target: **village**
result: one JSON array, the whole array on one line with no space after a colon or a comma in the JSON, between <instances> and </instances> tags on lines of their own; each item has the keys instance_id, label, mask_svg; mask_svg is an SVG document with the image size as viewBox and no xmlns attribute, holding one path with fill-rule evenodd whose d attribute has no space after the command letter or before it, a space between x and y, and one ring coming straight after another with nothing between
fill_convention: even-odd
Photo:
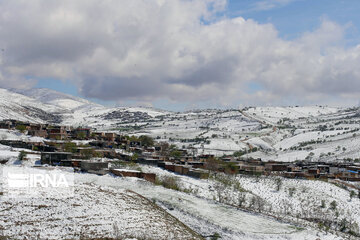
<instances>
[{"instance_id":1,"label":"village","mask_svg":"<svg viewBox=\"0 0 360 240\"><path fill-rule=\"evenodd\" d=\"M113 132L100 132L94 131L90 128L61 126L23 122L15 120L2 120L0 124L0 129L16 130L28 135L45 139L45 141L30 142L15 140L0 140L0 144L16 148L26 149L41 156L40 165L73 167L75 171L80 171L102 175L109 173L119 176L128 177L139 177L151 182L156 182L156 175L152 173L144 173L133 169L119 168L127 163L136 163L156 166L175 173L192 177L204 179L208 178L210 171L217 172L224 172L228 174L234 174L238 173L252 175L279 176L289 178L308 179L312 180L317 179L325 180L330 179L338 179L346 181L360 181L360 164L356 162L341 160L333 162L314 162L307 160L291 162L264 161L260 159L244 158L235 154L218 158L213 155L193 155L190 150L178 148L165 142L155 142L152 138L145 136L140 137L120 135Z\"/></svg>"}]
</instances>

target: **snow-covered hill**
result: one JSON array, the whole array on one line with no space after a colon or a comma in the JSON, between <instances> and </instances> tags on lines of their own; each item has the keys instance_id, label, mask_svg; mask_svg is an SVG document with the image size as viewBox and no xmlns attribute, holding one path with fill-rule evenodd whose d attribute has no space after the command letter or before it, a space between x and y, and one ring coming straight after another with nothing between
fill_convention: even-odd
<instances>
[{"instance_id":1,"label":"snow-covered hill","mask_svg":"<svg viewBox=\"0 0 360 240\"><path fill-rule=\"evenodd\" d=\"M33 122L46 122L74 126L88 126L101 131L112 131L128 135L149 135L160 141L165 141L176 145L180 148L189 148L195 154L214 154L220 156L224 154L231 154L237 151L248 152L245 156L252 157L259 157L265 160L292 161L305 159L330 161L340 158L360 158L360 116L358 107L351 109L322 106L290 107L253 107L241 109L219 110L198 110L183 112L170 112L152 108L136 107L107 107L73 96L46 89L17 90L16 92L0 88L0 119L16 119ZM249 153L250 149L255 149L258 151Z\"/></svg>"},{"instance_id":2,"label":"snow-covered hill","mask_svg":"<svg viewBox=\"0 0 360 240\"><path fill-rule=\"evenodd\" d=\"M4 89L0 89L0 119L15 119L24 121L35 122L60 122L61 118L58 114L65 110L54 105L47 104L40 102L33 98Z\"/></svg>"},{"instance_id":3,"label":"snow-covered hill","mask_svg":"<svg viewBox=\"0 0 360 240\"><path fill-rule=\"evenodd\" d=\"M42 103L47 104L54 105L60 108L72 110L83 107L93 106L94 107L101 107L101 105L96 104L84 99L67 94L44 88L36 88L34 89L19 90L11 89L11 90L20 94L27 96L36 100Z\"/></svg>"}]
</instances>

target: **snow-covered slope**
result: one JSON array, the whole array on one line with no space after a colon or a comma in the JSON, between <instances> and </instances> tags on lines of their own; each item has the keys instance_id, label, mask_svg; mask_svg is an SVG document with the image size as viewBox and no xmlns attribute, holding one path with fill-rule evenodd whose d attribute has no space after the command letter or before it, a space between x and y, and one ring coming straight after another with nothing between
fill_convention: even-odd
<instances>
[{"instance_id":1,"label":"snow-covered slope","mask_svg":"<svg viewBox=\"0 0 360 240\"><path fill-rule=\"evenodd\" d=\"M244 112L253 118L262 121L269 123L274 124L278 123L280 119L289 119L310 118L314 118L321 115L330 114L338 112L339 108L330 107L322 106L304 106L302 107L253 107L248 109Z\"/></svg>"},{"instance_id":2,"label":"snow-covered slope","mask_svg":"<svg viewBox=\"0 0 360 240\"><path fill-rule=\"evenodd\" d=\"M292 161L305 159L331 161L338 158L360 158L360 126L360 116L358 108L339 108L323 106L289 107L252 107L239 110L235 109L225 110L197 110L185 112L173 112L141 107L107 107L79 98L47 89L17 90L17 93L9 90L0 89L0 119L16 119L33 122L47 122L73 126L87 126L102 131L112 131L128 135L149 135L159 141L165 141L176 145L180 148L190 148L194 154L214 154L220 156L238 151L247 151L254 148L259 151L250 153L246 156L261 158L265 160Z\"/></svg>"},{"instance_id":3,"label":"snow-covered slope","mask_svg":"<svg viewBox=\"0 0 360 240\"><path fill-rule=\"evenodd\" d=\"M42 103L54 105L59 107L65 109L73 110L82 107L87 107L91 106L96 107L100 107L100 105L94 103L84 99L67 94L44 88L34 88L36 89L18 90L11 90L13 91L23 95L27 96L36 100Z\"/></svg>"},{"instance_id":4,"label":"snow-covered slope","mask_svg":"<svg viewBox=\"0 0 360 240\"><path fill-rule=\"evenodd\" d=\"M39 89L18 90L14 89L0 89L0 119L14 119L31 122L47 122L75 126L88 126L96 128L116 128L119 122L142 122L147 120L151 120L162 115L169 114L169 112L151 108L131 107L106 107L81 98L55 91L50 89L41 88Z\"/></svg>"},{"instance_id":5,"label":"snow-covered slope","mask_svg":"<svg viewBox=\"0 0 360 240\"><path fill-rule=\"evenodd\" d=\"M53 105L47 104L42 103L34 99L21 94L16 93L5 89L0 89L0 119L15 119L24 121L37 122L60 122L60 117L56 114L64 111L63 109Z\"/></svg>"}]
</instances>

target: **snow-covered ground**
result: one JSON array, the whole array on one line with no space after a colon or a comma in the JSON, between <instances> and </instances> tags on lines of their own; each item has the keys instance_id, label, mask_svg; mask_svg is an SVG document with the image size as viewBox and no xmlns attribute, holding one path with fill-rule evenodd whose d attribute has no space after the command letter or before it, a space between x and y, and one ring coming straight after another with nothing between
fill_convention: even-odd
<instances>
[{"instance_id":1,"label":"snow-covered ground","mask_svg":"<svg viewBox=\"0 0 360 240\"><path fill-rule=\"evenodd\" d=\"M49 197L44 189L44 196L35 199L31 198L20 197L7 199L5 194L1 200L0 221L1 229L0 236L4 236L12 239L69 239L100 238L114 238L121 239L125 238L140 239L201 239L201 237L165 211L158 207L149 200L134 192L125 187L121 188L106 187L108 179L103 179L105 183L92 183L95 179L85 176L79 174L75 186L74 194L68 197ZM63 174L70 174L64 171Z\"/></svg>"},{"instance_id":2,"label":"snow-covered ground","mask_svg":"<svg viewBox=\"0 0 360 240\"><path fill-rule=\"evenodd\" d=\"M278 221L274 218L244 211L213 198L217 194L214 190L214 182L205 180L198 180L183 176L178 176L183 187L194 189L190 192L184 192L167 189L161 186L157 186L143 180L134 178L120 178L109 175L101 176L90 174L74 174L75 179L75 191L73 196L54 198L45 197L37 199L19 198L10 200L6 198L6 193L1 199L0 221L2 228L2 235L21 239L25 236L32 238L37 237L50 239L92 237L127 237L159 239L196 239L198 235L194 232L207 236L217 233L224 239L278 239L317 239L343 239L332 234L323 232L308 226L302 227ZM154 172L161 176L172 174L160 169L152 167L142 167L145 171ZM56 168L66 174L73 174L68 171ZM153 202L165 209L168 213L157 207ZM18 165L12 168L30 167ZM260 184L256 187L250 186L253 190L259 188ZM265 192L265 196L271 196L270 192ZM350 207L357 206L355 200ZM244 187L248 187L244 182ZM308 189L312 189L311 185Z\"/></svg>"},{"instance_id":3,"label":"snow-covered ground","mask_svg":"<svg viewBox=\"0 0 360 240\"><path fill-rule=\"evenodd\" d=\"M44 238L77 238L92 233L100 237L108 236L112 237L116 234L141 238L147 233L157 239L167 239L172 237L171 233L178 234L174 239L187 239L194 231L201 235L208 236L218 232L225 239L296 239L343 239L344 236L319 230L311 219L318 218L335 222L337 224L344 219L348 220L352 227L360 223L360 201L356 198L350 198L350 189L346 190L331 183L316 181L285 179L281 178L281 186L277 189L277 178L271 177L225 176L219 175L208 180L201 180L175 174L156 167L140 166L144 172L155 172L160 180L166 176L177 178L181 191L170 190L136 178L121 178L110 175L100 176L89 174L75 174L75 197L63 199L51 198L39 200L19 199L12 201L1 197L0 226L4 226L0 235L13 236L44 236ZM22 149L0 145L0 159L9 159L8 163L0 166L2 173L3 166L18 168L30 168L38 163L40 155L27 150L26 160L21 162L16 159ZM269 130L264 129L252 138L248 132L248 138L239 142L245 149L250 144L261 148L264 141L270 144L279 142L278 135L292 134L287 130ZM0 130L5 139L32 141L27 137L16 131ZM358 137L352 137L352 133L344 133L342 138L335 134L334 138L338 138L352 142ZM304 158L308 150L287 151L288 154L304 152ZM169 215L156 208L151 202L163 208ZM135 192L147 198L150 202L143 201ZM321 137L332 136L327 132L321 132ZM139 224L129 226L125 223L133 221ZM308 131L299 131L295 133L308 135ZM157 224L155 227L149 219L156 219ZM331 205L335 200L337 207L332 210ZM65 226L66 230L60 233L60 226ZM259 151L252 154L271 154ZM168 221L172 221L171 226L175 229L168 227ZM334 145L330 141L321 144ZM335 151L348 152L337 148ZM54 168L62 172L64 168ZM297 139L292 146L301 141ZM142 202L134 206L133 202ZM224 138L230 143L231 138ZM179 221L170 216L175 216ZM313 137L303 139L309 140ZM316 132L314 136L319 136Z\"/></svg>"}]
</instances>

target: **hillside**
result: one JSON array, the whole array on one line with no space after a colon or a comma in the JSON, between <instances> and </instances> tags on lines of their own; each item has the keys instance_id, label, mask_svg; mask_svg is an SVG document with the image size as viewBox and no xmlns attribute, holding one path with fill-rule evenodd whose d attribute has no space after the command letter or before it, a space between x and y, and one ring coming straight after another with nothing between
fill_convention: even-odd
<instances>
[{"instance_id":1,"label":"hillside","mask_svg":"<svg viewBox=\"0 0 360 240\"><path fill-rule=\"evenodd\" d=\"M15 119L23 121L36 122L47 122L60 123L62 118L57 114L64 112L64 109L60 108L56 106L40 102L33 98L4 89L0 89L0 119Z\"/></svg>"},{"instance_id":2,"label":"hillside","mask_svg":"<svg viewBox=\"0 0 360 240\"><path fill-rule=\"evenodd\" d=\"M37 173L55 173L74 178L73 194L69 188L66 195L57 189L37 188L35 198L23 197L10 198L6 188L2 190L0 213L1 236L14 239L34 238L47 239L56 239L61 238L72 239L97 238L144 239L202 239L200 235L210 236L216 233L226 240L241 239L279 239L295 240L300 239L344 239L345 235L322 229L305 219L315 217L321 219L333 218L336 212L329 207L334 200L338 203L336 220L341 220L346 216L351 223L359 223L359 199L349 200L349 191L341 188L334 184L317 181L283 179L280 190L276 190L276 177L230 176L219 175L205 180L175 174L156 167L137 165L142 171L156 173L159 179L175 179L180 189L176 191L137 178L119 177L109 174L102 176L85 173L73 173L70 168L58 167L37 167ZM39 155L29 153L26 161L20 162L15 159L21 149L6 148L0 145L0 156L11 160L5 165L0 165L0 170L8 169L22 171L31 169L38 164ZM319 208L324 200L325 208ZM303 220L297 219L293 216L300 216Z\"/></svg>"},{"instance_id":3,"label":"hillside","mask_svg":"<svg viewBox=\"0 0 360 240\"><path fill-rule=\"evenodd\" d=\"M339 108L323 106L283 107L249 107L242 109L219 110L213 109L182 112L171 112L151 108L131 107L107 107L73 96L46 89L33 89L14 92L9 90L0 89L0 119L16 119L33 122L45 122L73 126L86 126L103 131L112 131L127 135L149 135L158 141L165 141L176 145L180 148L188 148L195 154L214 154L218 156L240 152L246 157L251 157L281 161L311 160L332 161L339 159L350 158L355 159L360 158L360 134L359 130L360 116L358 108Z\"/></svg>"}]
</instances>

